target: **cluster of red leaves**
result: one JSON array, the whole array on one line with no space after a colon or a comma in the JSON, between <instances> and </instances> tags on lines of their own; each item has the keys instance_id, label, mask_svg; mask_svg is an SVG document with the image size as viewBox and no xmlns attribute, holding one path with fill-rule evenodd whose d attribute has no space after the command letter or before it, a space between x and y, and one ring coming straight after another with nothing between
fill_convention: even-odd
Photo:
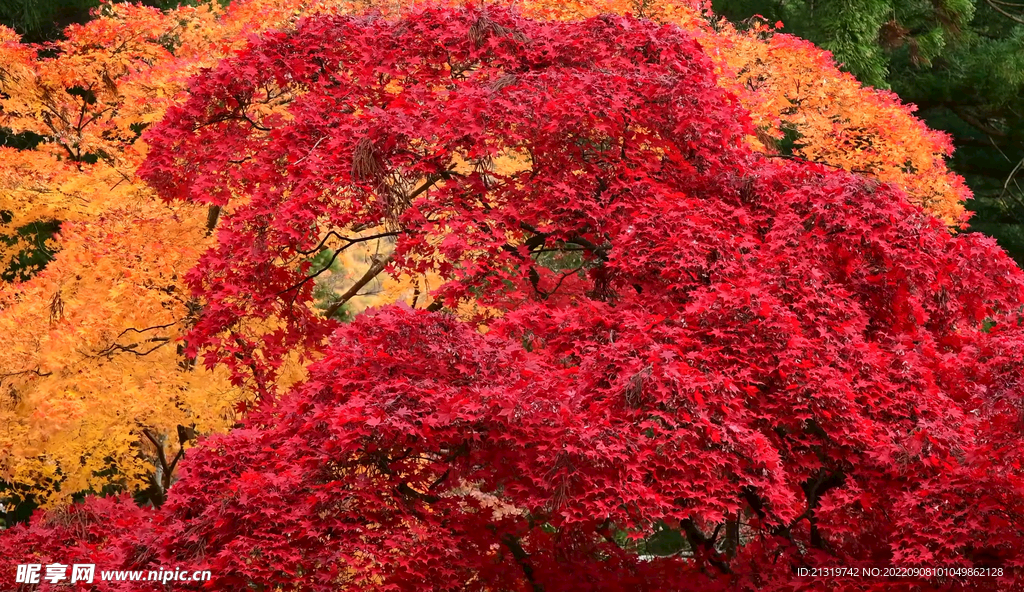
<instances>
[{"instance_id":1,"label":"cluster of red leaves","mask_svg":"<svg viewBox=\"0 0 1024 592\"><path fill-rule=\"evenodd\" d=\"M680 29L618 17L557 24L532 22L503 11L427 10L399 20L329 18L306 21L290 34L272 34L193 83L193 98L148 136L153 148L144 175L168 196L232 206L213 250L191 275L192 288L208 302L190 342L209 356L268 377L287 348L301 343L319 350L307 381L252 414L241 429L208 439L190 453L164 508L91 543L125 569L161 565L213 570L215 589L316 590L358 589L527 590L802 589L823 584L795 574L803 566L1000 566L1002 589L1020 587L1024 482L1020 462L1024 274L987 238L952 235L893 187L820 166L764 158L742 145L750 120L715 83L708 59ZM313 314L301 255L353 228L383 226L398 237L395 269L416 272L433 265L450 280L435 296L448 305L468 299L504 313L484 333L446 313L390 307L342 326ZM18 563L69 545L67 525L43 519L0 536L0 553ZM996 580L975 578L828 580L851 589L986 588ZM238 322L274 316L284 327L263 343L247 343ZM649 554L642 544L666 529L679 533L687 553ZM71 514L137 516L129 505L94 500ZM511 171L487 165L510 154L521 160ZM552 251L576 263L568 272L549 264Z\"/></svg>"}]
</instances>

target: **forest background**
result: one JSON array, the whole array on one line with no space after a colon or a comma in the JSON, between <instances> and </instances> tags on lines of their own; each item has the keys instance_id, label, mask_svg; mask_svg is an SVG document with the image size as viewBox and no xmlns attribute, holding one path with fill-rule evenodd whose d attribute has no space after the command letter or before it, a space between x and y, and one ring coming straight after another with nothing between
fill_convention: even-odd
<instances>
[{"instance_id":1,"label":"forest background","mask_svg":"<svg viewBox=\"0 0 1024 592\"><path fill-rule=\"evenodd\" d=\"M1024 202L1022 163L1024 156L1024 4L994 0L914 0L898 2L890 0L714 0L714 11L738 23L759 15L771 22L782 21L784 32L802 37L833 53L836 62L866 84L893 90L903 101L918 106L917 114L933 128L945 131L952 136L956 149L949 166L965 178L975 197L966 206L975 213L970 222L970 230L991 235L1020 263L1024 258Z\"/></svg>"}]
</instances>

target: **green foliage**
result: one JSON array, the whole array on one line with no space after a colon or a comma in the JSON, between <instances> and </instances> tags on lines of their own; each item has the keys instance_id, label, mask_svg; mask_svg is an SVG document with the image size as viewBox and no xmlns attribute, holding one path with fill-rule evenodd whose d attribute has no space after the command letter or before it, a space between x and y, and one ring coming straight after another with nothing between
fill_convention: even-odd
<instances>
[{"instance_id":1,"label":"green foliage","mask_svg":"<svg viewBox=\"0 0 1024 592\"><path fill-rule=\"evenodd\" d=\"M60 223L56 221L41 221L16 229L14 235L8 235L0 234L0 240L10 245L22 241L29 246L21 251L6 269L0 271L0 280L6 282L26 280L41 269L53 259L53 252L46 246L46 241L50 239L59 231ZM9 219L9 212L0 211L0 229L5 221Z\"/></svg>"},{"instance_id":2,"label":"green foliage","mask_svg":"<svg viewBox=\"0 0 1024 592\"><path fill-rule=\"evenodd\" d=\"M757 14L784 24L783 32L804 37L832 51L839 63L865 83L893 90L906 102L918 105L920 115L930 126L950 133L956 147L951 167L965 178L977 198L967 205L975 213L970 230L990 234L1019 262L1024 262L1024 166L1017 166L1024 161L1024 5L1001 4L980 0L714 0L714 10L737 22Z\"/></svg>"},{"instance_id":3,"label":"green foliage","mask_svg":"<svg viewBox=\"0 0 1024 592\"><path fill-rule=\"evenodd\" d=\"M896 2L891 0L715 0L712 5L717 12L736 22L758 14L772 21L783 21L785 32L806 38L833 53L837 62L863 82L881 88L888 88L893 48L904 47L912 60L918 63L926 63L941 52L950 37L955 37L974 15L974 0L913 0Z\"/></svg>"},{"instance_id":4,"label":"green foliage","mask_svg":"<svg viewBox=\"0 0 1024 592\"><path fill-rule=\"evenodd\" d=\"M0 509L0 530L11 527L16 524L28 522L32 514L39 506L29 493L20 488L13 487L8 483L0 480L0 500L4 500L3 505Z\"/></svg>"},{"instance_id":5,"label":"green foliage","mask_svg":"<svg viewBox=\"0 0 1024 592\"><path fill-rule=\"evenodd\" d=\"M554 247L537 251L534 257L537 264L553 271L562 272L573 270L581 272L584 266L584 261L581 255L584 249L580 247L559 242Z\"/></svg>"},{"instance_id":6,"label":"green foliage","mask_svg":"<svg viewBox=\"0 0 1024 592\"><path fill-rule=\"evenodd\" d=\"M73 23L81 23L89 18L89 11L100 3L96 0L5 0L0 6L0 23L12 28L24 37L26 41L36 42L55 38L66 25Z\"/></svg>"},{"instance_id":7,"label":"green foliage","mask_svg":"<svg viewBox=\"0 0 1024 592\"><path fill-rule=\"evenodd\" d=\"M885 58L879 46L874 43L890 9L889 3L883 0L847 0L843 2L826 2L820 5L815 18L816 25L822 39L821 47L831 51L846 68L855 73L864 83L884 87L888 70Z\"/></svg>"},{"instance_id":8,"label":"green foliage","mask_svg":"<svg viewBox=\"0 0 1024 592\"><path fill-rule=\"evenodd\" d=\"M337 259L337 253L330 249L324 249L310 260L312 270L317 271L324 269L328 270L333 274L342 274L342 268ZM318 283L313 288L314 307L318 310L325 313L334 305L337 294L332 286L328 284ZM349 322L353 316L349 306L343 304L330 317L343 322Z\"/></svg>"}]
</instances>

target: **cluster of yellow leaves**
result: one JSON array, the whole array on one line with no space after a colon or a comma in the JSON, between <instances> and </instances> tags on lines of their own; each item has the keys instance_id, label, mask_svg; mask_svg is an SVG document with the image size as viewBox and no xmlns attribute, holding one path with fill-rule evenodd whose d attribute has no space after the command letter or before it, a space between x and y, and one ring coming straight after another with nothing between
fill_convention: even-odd
<instances>
[{"instance_id":1,"label":"cluster of yellow leaves","mask_svg":"<svg viewBox=\"0 0 1024 592\"><path fill-rule=\"evenodd\" d=\"M148 456L140 453L140 433L143 428L160 435L175 434L178 424L204 432L229 427L231 406L242 393L230 385L224 371L208 371L200 366L184 370L175 339L188 306L188 295L182 291L177 278L192 265L206 242L201 225L187 223L206 216L192 205L175 208L180 224L167 223L165 207L141 200L132 207L112 208L93 221L65 223L60 241L62 250L43 272L30 281L6 287L0 296L0 328L6 339L0 354L0 367L5 375L0 392L0 464L5 482L32 487L44 500L57 501L81 490L99 490L106 484L138 485L152 470Z\"/></svg>"},{"instance_id":2,"label":"cluster of yellow leaves","mask_svg":"<svg viewBox=\"0 0 1024 592\"><path fill-rule=\"evenodd\" d=\"M28 281L0 284L0 331L5 345L0 351L0 481L46 505L65 503L74 493L115 485L137 490L161 466L145 431L162 443L167 460L178 451L178 425L203 433L226 429L236 421L233 405L252 396L245 388L231 384L225 370L207 370L184 356L179 346L198 307L183 285L183 277L210 243L207 210L195 205L165 204L134 174L147 149L138 136L145 126L159 120L168 107L184 99L189 77L245 44L249 34L288 22L304 11L307 2L278 2L269 14L265 4L242 3L230 14L213 4L164 12L139 6L103 4L95 20L67 28L64 39L44 47L21 44L11 30L0 28L0 125L16 133L31 132L45 137L36 150L0 149L0 208L7 220L0 232L10 238L18 228L39 221L60 220L62 230L49 246L56 251L47 267ZM17 241L0 251L0 268L5 268L25 243ZM282 382L294 382L302 374L297 367L283 371Z\"/></svg>"}]
</instances>

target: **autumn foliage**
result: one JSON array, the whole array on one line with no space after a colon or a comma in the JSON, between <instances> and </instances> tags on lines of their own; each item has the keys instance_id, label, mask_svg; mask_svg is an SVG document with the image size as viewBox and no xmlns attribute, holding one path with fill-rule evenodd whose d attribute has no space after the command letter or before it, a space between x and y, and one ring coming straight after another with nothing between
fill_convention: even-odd
<instances>
[{"instance_id":1,"label":"autumn foliage","mask_svg":"<svg viewBox=\"0 0 1024 592\"><path fill-rule=\"evenodd\" d=\"M800 38L776 32L782 23L772 25L756 19L739 27L709 13L707 3L697 0L596 0L585 2L556 2L545 0L527 0L522 4L525 14L545 18L570 19L596 16L604 13L637 14L658 22L678 25L694 35L714 64L720 86L737 96L751 114L756 130L748 140L758 151L806 159L873 176L903 188L912 202L920 205L953 227L962 225L968 217L963 204L970 194L962 178L948 170L945 161L953 149L949 136L928 127L912 115L916 107L902 104L894 94L865 86L836 67L829 53Z\"/></svg>"},{"instance_id":2,"label":"autumn foliage","mask_svg":"<svg viewBox=\"0 0 1024 592\"><path fill-rule=\"evenodd\" d=\"M11 30L0 29L0 125L11 133L33 135L41 140L32 150L0 146L0 273L33 251L43 254L42 270L30 266L0 284L0 425L0 481L7 485L0 497L7 504L28 500L48 506L64 504L82 492L153 487L158 497L173 478L174 462L191 438L178 435L224 430L237 420L235 408L255 399L255 390L231 384L227 369L206 369L184 354L181 340L202 304L186 291L184 277L211 243L217 212L199 204L165 202L135 174L148 149L141 132L161 118L168 107L184 100L188 78L246 44L248 34L293 22L301 2L238 2L229 13L212 4L166 11L126 4L104 4L90 23L68 27L62 39L43 45L21 44ZM22 231L41 224L60 228L51 238Z\"/></svg>"},{"instance_id":3,"label":"autumn foliage","mask_svg":"<svg viewBox=\"0 0 1024 592\"><path fill-rule=\"evenodd\" d=\"M182 91L197 56L214 44L209 31L217 16L208 8L184 9L171 16L149 8L105 5L99 19L67 29L65 38L47 46L23 45L6 35L0 49L0 123L12 133L34 134L43 140L33 149L0 148L0 209L6 213L3 234L18 240L3 242L0 265L3 269L33 244L17 230L40 221L59 225L59 232L45 241L45 268L24 270L29 279L16 277L0 285L0 419L0 477L10 488L3 497L8 504L28 499L46 505L68 503L74 494L114 487L141 490L154 475L158 489L170 483L172 462L189 438L178 438L179 430L206 432L226 428L233 423L232 405L247 395L230 384L226 371L195 368L178 351L179 340L197 306L180 281L211 242L206 230L207 208L191 204L165 204L134 172L146 152L138 137Z\"/></svg>"},{"instance_id":4,"label":"autumn foliage","mask_svg":"<svg viewBox=\"0 0 1024 592\"><path fill-rule=\"evenodd\" d=\"M214 4L165 11L123 4L103 4L92 22L70 27L61 40L43 46L22 44L10 30L0 32L0 127L43 139L33 150L0 147L0 272L34 252L45 261L0 284L0 331L9 346L0 351L0 419L8 429L0 434L0 479L10 487L8 497L60 506L82 491L137 490L154 477L160 489L169 484L175 459L188 441L180 433L224 431L253 402L287 387L302 375L300 357L324 335L320 317L344 304L349 313L396 301L422 307L431 305L448 272L443 248L422 256L415 265L392 266L396 235L382 226L361 228L348 249L318 255L335 263L288 295L309 289L318 303L304 314L310 325L296 332L291 306L275 305L231 329L243 341L224 342L226 334L210 331L187 351L182 340L204 308L205 287L192 294L184 278L212 243L221 203L243 203L253 182L232 174L249 154L188 189L202 199L165 203L136 172L150 150L142 132L186 99L189 78L246 46L253 34L277 28L289 31L302 15L374 13L391 17L414 9L419 1L245 0L224 9ZM542 20L572 20L606 13L631 14L684 28L711 60L715 84L733 94L754 122L742 132L744 143L780 158L810 159L893 183L907 192L907 198L954 227L964 219L965 186L943 163L950 146L944 136L927 128L893 97L864 87L832 66L828 54L758 23L740 30L712 16L703 2L594 0L556 3L531 0L516 5L525 15ZM284 117L295 90L267 88L263 103L249 105L256 119ZM525 166L527 155L510 150L485 163L466 159L462 165L511 174ZM228 364L207 368L192 356L216 340L235 350ZM463 318L499 311L474 297L448 304ZM258 307L258 292L233 302L231 307ZM52 238L24 232L41 225L60 229ZM277 361L262 357L264 340L277 344ZM226 327L231 318L208 313L202 322ZM230 367L246 370L243 384L229 382ZM208 131L212 150L223 141L215 125ZM204 165L177 159L183 170ZM247 132L254 138L265 133L255 127Z\"/></svg>"},{"instance_id":5,"label":"autumn foliage","mask_svg":"<svg viewBox=\"0 0 1024 592\"><path fill-rule=\"evenodd\" d=\"M910 202L907 184L770 155L743 100L724 89L701 33L630 17L603 16L575 22L537 22L503 9L437 9L394 19L332 16L303 20L291 31L269 33L192 81L189 98L144 134L149 150L139 173L164 199L225 208L212 246L185 279L190 294L202 303L182 354L212 368L225 368L264 399L236 430L206 438L182 460L182 476L159 511L138 509L130 500L96 499L41 516L0 536L0 554L16 563L93 558L114 570L180 565L213 571L215 589L310 590L367 589L516 590L816 589L823 582L795 575L800 566L977 566L1002 568L1002 578L831 579L845 589L1018 589L1024 485L1019 465L1023 274L989 238L950 234L944 222ZM385 237L396 244L386 261L390 273L441 277L429 302L387 306L342 325L314 308L315 254L342 251ZM289 389L276 386L281 366L298 350L311 360L306 379Z\"/></svg>"}]
</instances>

